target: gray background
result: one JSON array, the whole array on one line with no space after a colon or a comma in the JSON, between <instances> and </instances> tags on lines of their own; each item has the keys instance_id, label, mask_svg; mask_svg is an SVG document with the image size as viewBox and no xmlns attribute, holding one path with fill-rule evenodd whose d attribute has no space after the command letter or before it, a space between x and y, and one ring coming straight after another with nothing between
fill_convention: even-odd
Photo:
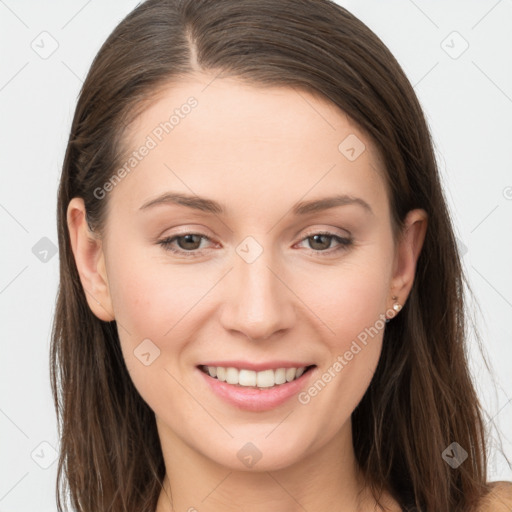
<instances>
[{"instance_id":1,"label":"gray background","mask_svg":"<svg viewBox=\"0 0 512 512\"><path fill-rule=\"evenodd\" d=\"M0 223L2 234L0 277L0 309L2 313L2 356L0 360L0 512L54 511L58 437L49 381L49 342L58 278L58 261L55 211L58 180L78 91L97 50L118 22L137 5L137 1L60 0L48 2L0 0L1 65L0 70L0 139L3 145L0 154ZM383 39L403 67L419 97L427 117L436 146L436 152L465 267L478 302L472 305L493 374L488 373L473 338L469 346L472 369L489 420L493 419L502 433L503 449L511 460L512 390L512 328L509 320L512 315L512 228L512 0L459 1L340 1ZM490 480L512 480L512 472L495 449L499 441L494 430L491 437Z\"/></svg>"}]
</instances>

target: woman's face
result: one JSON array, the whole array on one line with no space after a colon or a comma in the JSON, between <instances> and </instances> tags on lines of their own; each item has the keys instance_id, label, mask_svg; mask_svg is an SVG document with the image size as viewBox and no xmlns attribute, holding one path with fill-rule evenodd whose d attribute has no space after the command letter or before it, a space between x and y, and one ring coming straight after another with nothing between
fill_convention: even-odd
<instances>
[{"instance_id":1,"label":"woman's face","mask_svg":"<svg viewBox=\"0 0 512 512\"><path fill-rule=\"evenodd\" d=\"M381 164L372 142L337 108L307 93L289 88L254 88L233 79L214 79L210 77L173 84L130 128L131 161L127 155L125 168L96 195L109 202L107 229L101 256L108 285L103 296L98 288L95 297L116 319L125 362L137 390L155 413L163 446L185 446L197 454L229 468L277 469L288 466L349 435L351 414L371 382L381 351L385 316L395 302L404 303L412 283L417 252L412 243L401 251L393 243L389 207ZM228 382L259 383L259 388L223 382L201 371L201 365L241 369L226 371ZM298 379L284 384L274 384L294 375L292 368L313 366ZM170 194L179 194L183 199L172 200ZM223 370L210 369L221 377Z\"/></svg>"}]
</instances>

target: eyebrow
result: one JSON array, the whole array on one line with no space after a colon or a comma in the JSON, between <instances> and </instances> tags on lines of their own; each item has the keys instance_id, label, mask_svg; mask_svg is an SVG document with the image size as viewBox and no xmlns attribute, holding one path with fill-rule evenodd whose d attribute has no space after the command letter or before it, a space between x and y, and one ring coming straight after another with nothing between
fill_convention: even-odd
<instances>
[{"instance_id":1,"label":"eyebrow","mask_svg":"<svg viewBox=\"0 0 512 512\"><path fill-rule=\"evenodd\" d=\"M213 200L194 195L190 195L181 193L168 192L159 196L144 203L139 210L145 210L158 205L171 205L175 204L212 214L225 214L225 209L221 204ZM343 194L320 199L300 202L296 204L292 207L292 213L299 216L318 212L340 206L349 205L358 205L362 207L369 213L374 215L372 208L366 201L361 198Z\"/></svg>"}]
</instances>

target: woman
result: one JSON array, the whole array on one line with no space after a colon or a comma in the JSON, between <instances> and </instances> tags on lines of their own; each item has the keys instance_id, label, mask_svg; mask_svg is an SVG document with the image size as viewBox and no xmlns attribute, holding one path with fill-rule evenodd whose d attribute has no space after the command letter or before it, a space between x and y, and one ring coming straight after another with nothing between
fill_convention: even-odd
<instances>
[{"instance_id":1,"label":"woman","mask_svg":"<svg viewBox=\"0 0 512 512\"><path fill-rule=\"evenodd\" d=\"M481 410L465 360L464 278L424 116L412 88L396 60L376 35L346 10L328 1L146 0L121 22L100 50L85 81L75 113L60 184L58 209L61 279L52 343L52 385L62 431L58 484L68 483L73 508L80 511L259 511L332 510L447 511L510 510L510 484L487 484L485 435Z\"/></svg>"}]
</instances>

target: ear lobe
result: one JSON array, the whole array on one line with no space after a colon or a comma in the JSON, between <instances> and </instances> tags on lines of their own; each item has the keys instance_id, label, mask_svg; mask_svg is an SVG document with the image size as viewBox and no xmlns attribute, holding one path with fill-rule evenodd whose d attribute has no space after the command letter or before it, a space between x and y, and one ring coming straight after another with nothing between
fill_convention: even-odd
<instances>
[{"instance_id":1,"label":"ear lobe","mask_svg":"<svg viewBox=\"0 0 512 512\"><path fill-rule=\"evenodd\" d=\"M89 307L98 318L104 321L113 321L114 317L106 270L105 261L101 240L95 237L90 230L86 220L86 212L84 203L82 198L76 197L70 201L67 211L67 222L72 250L77 268Z\"/></svg>"},{"instance_id":2,"label":"ear lobe","mask_svg":"<svg viewBox=\"0 0 512 512\"><path fill-rule=\"evenodd\" d=\"M398 244L395 258L391 289L394 296L398 297L398 301L402 306L406 301L414 282L416 266L425 238L428 222L428 216L424 209L416 209L408 212L405 223L402 235Z\"/></svg>"}]
</instances>

